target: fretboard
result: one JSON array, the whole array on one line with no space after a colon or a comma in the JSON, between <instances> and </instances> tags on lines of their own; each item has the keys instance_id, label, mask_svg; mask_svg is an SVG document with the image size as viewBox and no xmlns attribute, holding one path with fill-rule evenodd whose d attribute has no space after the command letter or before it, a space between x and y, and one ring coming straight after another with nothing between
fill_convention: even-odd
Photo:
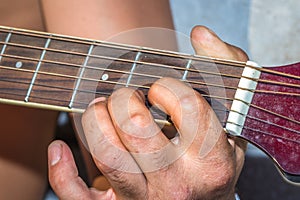
<instances>
[{"instance_id":1,"label":"fretboard","mask_svg":"<svg viewBox=\"0 0 300 200\"><path fill-rule=\"evenodd\" d=\"M162 77L172 77L188 83L210 101L218 102L213 107L217 113L224 113L231 104L245 63L232 61L228 61L191 55L181 54L174 52L158 50L142 47L131 46L84 39L53 34L1 27L0 32L0 94L1 102L31 106L43 107L72 112L82 112L87 106L90 101L97 97L110 95L116 89L123 87L129 87L142 90L146 94L151 84Z\"/></svg>"}]
</instances>

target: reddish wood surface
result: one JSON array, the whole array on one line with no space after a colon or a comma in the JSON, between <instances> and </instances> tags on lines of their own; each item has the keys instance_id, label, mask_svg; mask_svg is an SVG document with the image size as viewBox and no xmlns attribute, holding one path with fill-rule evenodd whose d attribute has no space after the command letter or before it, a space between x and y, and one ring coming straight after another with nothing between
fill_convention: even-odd
<instances>
[{"instance_id":1,"label":"reddish wood surface","mask_svg":"<svg viewBox=\"0 0 300 200\"><path fill-rule=\"evenodd\" d=\"M268 153L277 163L282 170L288 175L300 175L300 124L288 120L276 115L265 112L251 106L248 115L242 135L257 145ZM255 93L252 104L256 105L299 122L300 120L300 97L287 95L259 93ZM300 82L299 78L291 78L264 72L260 75L262 80L272 80L280 82L297 84L298 87L283 86L281 85L264 83L260 82L257 88L259 90L263 90L294 93L300 94ZM299 63L286 66L270 68L273 70L295 75L299 77L300 75L300 63Z\"/></svg>"}]
</instances>

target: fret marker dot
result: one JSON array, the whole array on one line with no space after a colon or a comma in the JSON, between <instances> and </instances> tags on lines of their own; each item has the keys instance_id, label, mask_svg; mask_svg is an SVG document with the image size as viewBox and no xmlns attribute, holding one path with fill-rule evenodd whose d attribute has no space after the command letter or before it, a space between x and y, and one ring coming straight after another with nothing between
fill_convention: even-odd
<instances>
[{"instance_id":1,"label":"fret marker dot","mask_svg":"<svg viewBox=\"0 0 300 200\"><path fill-rule=\"evenodd\" d=\"M19 62L16 62L15 67L17 68L21 68L23 64L21 61L17 61Z\"/></svg>"},{"instance_id":2,"label":"fret marker dot","mask_svg":"<svg viewBox=\"0 0 300 200\"><path fill-rule=\"evenodd\" d=\"M108 80L109 76L108 74L103 74L101 79L104 81Z\"/></svg>"}]
</instances>

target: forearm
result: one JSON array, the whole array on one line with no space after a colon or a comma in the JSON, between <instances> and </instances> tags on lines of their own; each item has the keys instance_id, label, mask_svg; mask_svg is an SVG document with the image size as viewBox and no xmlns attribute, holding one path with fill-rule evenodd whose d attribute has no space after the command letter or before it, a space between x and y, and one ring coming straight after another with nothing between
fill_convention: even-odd
<instances>
[{"instance_id":1,"label":"forearm","mask_svg":"<svg viewBox=\"0 0 300 200\"><path fill-rule=\"evenodd\" d=\"M104 40L111 36L126 30L143 27L160 27L173 29L173 25L171 13L168 0L154 0L150 1L130 0L61 0L42 0L42 5L43 7L45 20L48 31L77 36Z\"/></svg>"}]
</instances>

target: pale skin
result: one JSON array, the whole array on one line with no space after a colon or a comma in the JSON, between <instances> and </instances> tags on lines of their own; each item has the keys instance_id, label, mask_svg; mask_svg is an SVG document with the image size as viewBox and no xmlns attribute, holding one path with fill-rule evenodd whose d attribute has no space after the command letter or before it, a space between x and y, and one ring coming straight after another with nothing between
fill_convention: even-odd
<instances>
[{"instance_id":1,"label":"pale skin","mask_svg":"<svg viewBox=\"0 0 300 200\"><path fill-rule=\"evenodd\" d=\"M158 151L169 142L162 132L158 131L157 127L144 103L144 96L127 88L117 90L107 100L102 98L94 101L84 114L82 121L87 141L96 165L106 177L111 185L110 189L103 191L88 187L80 178L69 147L61 141L55 141L48 147L49 179L52 186L59 198L64 200L73 199L234 199L234 188L242 168L244 159L245 143L237 140L228 138L211 108L203 98L191 88L179 81L169 78L163 78L154 83L150 88L148 96L150 102L162 109L170 116L180 134L175 140L177 145L171 145L174 151L188 143L186 150L176 161L155 170L148 170L149 163L163 163L164 159L160 160L160 156L143 159L135 154ZM207 28L200 26L194 28L191 34L193 46L197 54L233 60L248 61L247 55L238 48L225 43ZM203 155L199 154L205 147L205 136L217 136L217 139L212 147ZM129 166L136 169L135 173L124 172L124 165ZM156 134L146 139L140 136L151 134L148 130L155 130ZM115 150L115 146L126 152L124 158ZM172 156L172 151L166 151L160 154L164 157ZM128 107L124 106L129 101Z\"/></svg>"},{"instance_id":2,"label":"pale skin","mask_svg":"<svg viewBox=\"0 0 300 200\"><path fill-rule=\"evenodd\" d=\"M63 0L0 0L0 24L3 25L29 29L46 31L75 36L105 40L109 37L125 30L146 26L150 26L163 27L172 29L173 27L168 1L164 0L146 1L141 4L139 0L130 0L130 2L126 2L122 0ZM47 187L47 146L53 139L55 132L55 126L58 112L26 108L4 105L0 105L1 115L0 168L0 199L21 199L25 200L42 199ZM90 164L86 166L90 169ZM95 173L91 173L91 178ZM87 162L90 160L86 157Z\"/></svg>"}]
</instances>

